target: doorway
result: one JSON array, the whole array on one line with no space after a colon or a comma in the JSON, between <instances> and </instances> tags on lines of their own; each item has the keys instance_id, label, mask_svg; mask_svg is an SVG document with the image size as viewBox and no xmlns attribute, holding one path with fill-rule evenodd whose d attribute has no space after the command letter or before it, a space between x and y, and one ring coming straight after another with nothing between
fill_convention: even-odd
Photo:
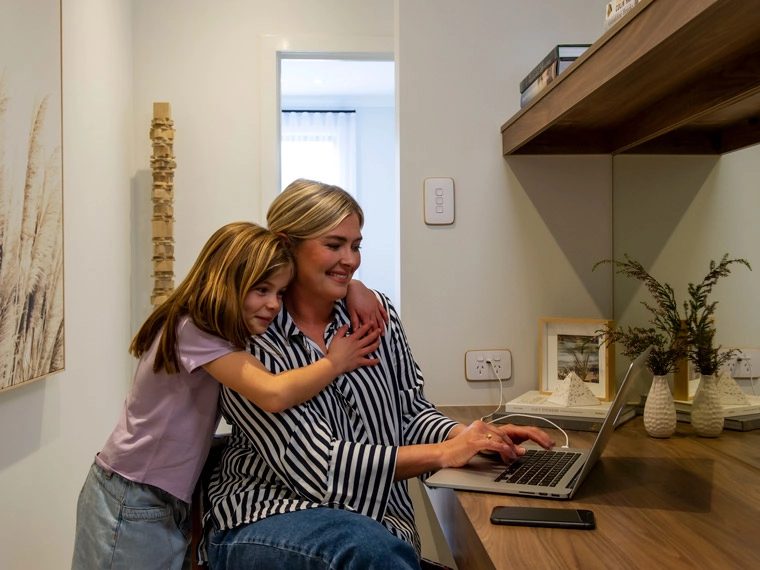
<instances>
[{"instance_id":1,"label":"doorway","mask_svg":"<svg viewBox=\"0 0 760 570\"><path fill-rule=\"evenodd\" d=\"M386 293L397 308L399 303L399 204L395 115L395 63L385 55L302 53L279 53L279 130L279 191L297 177L310 178L341 186L355 196L365 213L365 224L363 229L362 264L355 277L361 280L369 287Z\"/></svg>"}]
</instances>

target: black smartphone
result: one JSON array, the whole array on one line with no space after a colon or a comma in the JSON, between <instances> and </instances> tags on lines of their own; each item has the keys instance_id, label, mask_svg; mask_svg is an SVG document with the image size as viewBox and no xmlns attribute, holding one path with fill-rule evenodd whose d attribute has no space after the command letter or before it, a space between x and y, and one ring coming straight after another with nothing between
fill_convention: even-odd
<instances>
[{"instance_id":1,"label":"black smartphone","mask_svg":"<svg viewBox=\"0 0 760 570\"><path fill-rule=\"evenodd\" d=\"M595 528L595 517L593 511L584 509L570 509L535 507L504 506L506 507L494 507L490 518L491 524L578 529L585 529L589 530Z\"/></svg>"}]
</instances>

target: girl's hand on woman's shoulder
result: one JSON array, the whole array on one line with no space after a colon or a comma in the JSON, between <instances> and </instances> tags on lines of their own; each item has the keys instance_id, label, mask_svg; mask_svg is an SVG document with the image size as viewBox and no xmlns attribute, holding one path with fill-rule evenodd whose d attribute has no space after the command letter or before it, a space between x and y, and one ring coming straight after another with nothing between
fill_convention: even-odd
<instances>
[{"instance_id":1,"label":"girl's hand on woman's shoulder","mask_svg":"<svg viewBox=\"0 0 760 570\"><path fill-rule=\"evenodd\" d=\"M357 328L353 334L348 335L349 325L344 325L340 327L331 341L325 358L329 358L341 373L349 372L363 366L376 365L381 361L376 358L370 358L369 355L377 349L380 343L380 329L369 324Z\"/></svg>"},{"instance_id":2,"label":"girl's hand on woman's shoulder","mask_svg":"<svg viewBox=\"0 0 760 570\"><path fill-rule=\"evenodd\" d=\"M348 291L346 297L346 303L352 328L355 330L359 329L360 325L371 325L379 329L381 335L385 335L385 327L389 320L388 313L376 295L360 281L356 280L351 280L348 287Z\"/></svg>"}]
</instances>

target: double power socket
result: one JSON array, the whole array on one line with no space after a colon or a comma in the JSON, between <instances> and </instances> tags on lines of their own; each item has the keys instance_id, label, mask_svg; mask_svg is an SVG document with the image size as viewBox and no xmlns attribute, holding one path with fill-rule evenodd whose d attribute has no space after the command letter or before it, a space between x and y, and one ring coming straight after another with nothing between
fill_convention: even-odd
<instances>
[{"instance_id":1,"label":"double power socket","mask_svg":"<svg viewBox=\"0 0 760 570\"><path fill-rule=\"evenodd\" d=\"M465 376L468 381L489 381L506 380L512 377L512 363L511 352L506 349L494 349L490 350L468 351L465 354Z\"/></svg>"},{"instance_id":2,"label":"double power socket","mask_svg":"<svg viewBox=\"0 0 760 570\"><path fill-rule=\"evenodd\" d=\"M760 378L760 348L735 348L732 357L722 366L718 372L720 374L727 370L731 374L734 379L756 379Z\"/></svg>"}]
</instances>

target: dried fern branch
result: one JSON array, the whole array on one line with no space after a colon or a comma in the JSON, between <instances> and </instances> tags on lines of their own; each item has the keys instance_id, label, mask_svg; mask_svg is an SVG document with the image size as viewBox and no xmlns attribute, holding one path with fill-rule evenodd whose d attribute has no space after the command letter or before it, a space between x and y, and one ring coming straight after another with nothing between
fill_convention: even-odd
<instances>
[{"instance_id":1,"label":"dried fern branch","mask_svg":"<svg viewBox=\"0 0 760 570\"><path fill-rule=\"evenodd\" d=\"M714 346L714 339L716 332L714 317L717 301L708 303L708 298L719 278L730 275L730 265L737 263L745 266L751 271L751 265L744 259L729 259L728 254L724 254L719 263L710 262L710 270L701 283L695 285L689 282L688 289L689 299L684 302L684 307L688 332L690 339L689 357L701 374L708 375L715 374L720 367L732 357L734 350L720 351L721 346Z\"/></svg>"},{"instance_id":2,"label":"dried fern branch","mask_svg":"<svg viewBox=\"0 0 760 570\"><path fill-rule=\"evenodd\" d=\"M617 273L636 279L644 283L655 303L641 302L651 314L649 321L652 327L624 327L613 328L607 327L601 331L608 346L614 343L623 345L623 354L632 359L638 356L649 346L654 346L647 360L647 366L654 375L664 375L678 370L678 362L688 354L687 340L682 327L682 321L674 291L669 284L662 284L649 274L639 262L631 259L624 253L625 261L603 260L596 263L593 269L603 264L612 264Z\"/></svg>"}]
</instances>

